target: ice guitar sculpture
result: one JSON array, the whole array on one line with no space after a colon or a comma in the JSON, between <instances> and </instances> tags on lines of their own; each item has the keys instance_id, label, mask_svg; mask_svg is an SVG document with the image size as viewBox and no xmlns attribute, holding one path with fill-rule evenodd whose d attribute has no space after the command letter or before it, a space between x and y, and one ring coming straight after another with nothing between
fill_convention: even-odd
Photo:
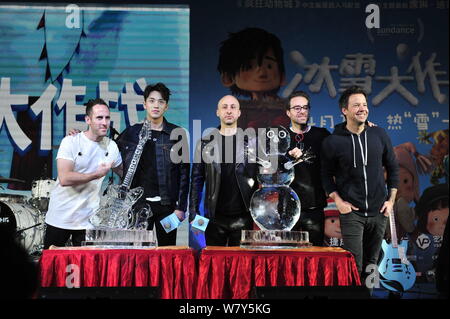
<instances>
[{"instance_id":1,"label":"ice guitar sculpture","mask_svg":"<svg viewBox=\"0 0 450 319\"><path fill-rule=\"evenodd\" d=\"M139 134L139 141L130 164L129 168L121 185L109 185L105 194L101 200L101 205L90 218L90 222L95 228L86 232L86 242L91 242L108 244L121 243L131 245L134 243L145 242L150 245L154 244L153 233L147 230L148 220L152 213L148 205L136 210L132 208L139 198L143 195L144 191L143 187L137 187L131 190L130 187L146 142L151 138L151 131L149 122L146 119Z\"/></svg>"}]
</instances>

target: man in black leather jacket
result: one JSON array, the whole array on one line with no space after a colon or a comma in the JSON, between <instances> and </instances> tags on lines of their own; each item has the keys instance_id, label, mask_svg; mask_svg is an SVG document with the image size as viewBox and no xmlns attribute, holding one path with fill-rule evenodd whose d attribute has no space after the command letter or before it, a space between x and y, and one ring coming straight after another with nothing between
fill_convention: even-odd
<instances>
[{"instance_id":1,"label":"man in black leather jacket","mask_svg":"<svg viewBox=\"0 0 450 319\"><path fill-rule=\"evenodd\" d=\"M154 85L148 85L144 92L144 107L147 113L146 120L150 123L151 137L145 144L139 163L131 184L131 188L142 186L145 192L136 204L138 207L148 203L154 215L150 217L148 229L152 229L154 223L159 246L176 245L176 230L166 233L159 221L174 212L181 221L185 218L189 188L189 172L190 168L187 143L181 150L188 154L181 154L177 152L178 157L181 161L173 161L177 156L173 156L175 151L174 145L182 141L187 141L184 129L169 122L164 118L164 114L168 110L170 91L162 82ZM117 143L121 152L124 168L124 179L128 171L132 159L139 141L139 133L144 123L139 123L127 128L117 139Z\"/></svg>"},{"instance_id":2,"label":"man in black leather jacket","mask_svg":"<svg viewBox=\"0 0 450 319\"><path fill-rule=\"evenodd\" d=\"M199 208L202 197L203 188L205 185L204 216L211 219L205 232L206 244L210 246L238 246L240 242L241 230L253 229L253 222L249 210L250 200L253 193L257 188L257 182L256 178L257 168L257 163L250 163L245 153L249 140L237 126L237 121L241 113L238 99L228 94L219 101L216 113L220 120L220 128L214 130L208 135L202 138L197 144L191 178L190 202L189 207L191 222L199 212Z\"/></svg>"}]
</instances>

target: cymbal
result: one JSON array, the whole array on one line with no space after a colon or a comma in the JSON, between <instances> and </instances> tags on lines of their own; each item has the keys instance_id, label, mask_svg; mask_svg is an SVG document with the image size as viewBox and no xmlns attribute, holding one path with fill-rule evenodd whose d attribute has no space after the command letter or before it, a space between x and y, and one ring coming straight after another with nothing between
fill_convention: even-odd
<instances>
[{"instance_id":1,"label":"cymbal","mask_svg":"<svg viewBox=\"0 0 450 319\"><path fill-rule=\"evenodd\" d=\"M12 178L8 178L1 176L0 177L0 183L11 183L15 182L22 183L26 183L26 181L18 179Z\"/></svg>"}]
</instances>

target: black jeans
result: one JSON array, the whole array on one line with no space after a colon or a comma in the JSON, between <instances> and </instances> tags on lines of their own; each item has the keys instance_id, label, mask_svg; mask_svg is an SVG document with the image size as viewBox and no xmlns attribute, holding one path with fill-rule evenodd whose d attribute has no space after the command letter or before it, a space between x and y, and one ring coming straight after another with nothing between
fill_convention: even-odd
<instances>
[{"instance_id":1,"label":"black jeans","mask_svg":"<svg viewBox=\"0 0 450 319\"><path fill-rule=\"evenodd\" d=\"M384 235L388 217L381 213L377 213L377 215L373 217L365 217L359 215L353 211L353 212L346 214L340 214L340 222L343 239L343 248L351 252L354 256L358 271L361 275L361 279L365 279L366 266L373 264L377 265L380 252L382 240ZM364 281L362 283L364 286Z\"/></svg>"},{"instance_id":2,"label":"black jeans","mask_svg":"<svg viewBox=\"0 0 450 319\"><path fill-rule=\"evenodd\" d=\"M212 219L210 220L205 232L206 246L239 246L241 238L241 230L251 230L253 226L253 220L249 213L244 213L237 215L229 216L217 215Z\"/></svg>"},{"instance_id":3,"label":"black jeans","mask_svg":"<svg viewBox=\"0 0 450 319\"><path fill-rule=\"evenodd\" d=\"M46 224L46 229L44 239L44 249L48 249L52 245L59 247L64 247L71 236L72 246L81 246L81 242L85 240L85 230L71 230L59 228Z\"/></svg>"},{"instance_id":4,"label":"black jeans","mask_svg":"<svg viewBox=\"0 0 450 319\"><path fill-rule=\"evenodd\" d=\"M148 225L147 230L152 230L153 229L157 236L158 246L169 246L176 245L177 228L173 230L167 234L160 222L163 219L174 212L174 206L170 205L166 206L167 205L161 205L160 202L149 202L153 215L148 219Z\"/></svg>"},{"instance_id":5,"label":"black jeans","mask_svg":"<svg viewBox=\"0 0 450 319\"><path fill-rule=\"evenodd\" d=\"M324 236L324 212L322 208L320 209L306 210L301 212L300 218L292 230L295 231L307 231L309 234L309 241L315 246L323 246Z\"/></svg>"}]
</instances>

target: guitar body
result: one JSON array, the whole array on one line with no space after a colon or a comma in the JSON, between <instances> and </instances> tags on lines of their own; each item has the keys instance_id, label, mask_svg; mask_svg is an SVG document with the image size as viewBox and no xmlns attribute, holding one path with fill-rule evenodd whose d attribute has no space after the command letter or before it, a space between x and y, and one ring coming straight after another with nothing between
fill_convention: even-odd
<instances>
[{"instance_id":1,"label":"guitar body","mask_svg":"<svg viewBox=\"0 0 450 319\"><path fill-rule=\"evenodd\" d=\"M124 229L131 228L134 224L134 214L132 214L132 207L143 194L144 190L141 186L130 190L126 190L120 185L109 185L107 189L106 194L102 197L100 206L90 218L91 224L97 227L119 228Z\"/></svg>"},{"instance_id":2,"label":"guitar body","mask_svg":"<svg viewBox=\"0 0 450 319\"><path fill-rule=\"evenodd\" d=\"M109 185L104 196L102 197L100 206L89 219L92 225L96 227L122 229L147 229L147 219L152 214L149 204L137 211L133 211L132 207L144 193L143 187L138 187L130 189L133 178L135 173L146 142L151 139L151 131L149 122L145 120L139 134L139 142L135 150L126 174L121 185Z\"/></svg>"},{"instance_id":3,"label":"guitar body","mask_svg":"<svg viewBox=\"0 0 450 319\"><path fill-rule=\"evenodd\" d=\"M390 244L383 240L381 250L382 249L384 255L378 266L378 270L380 275L380 281L383 287L394 292L403 292L408 290L414 285L416 278L415 268L406 260L406 254L408 241L404 240L399 243L397 248Z\"/></svg>"}]
</instances>

